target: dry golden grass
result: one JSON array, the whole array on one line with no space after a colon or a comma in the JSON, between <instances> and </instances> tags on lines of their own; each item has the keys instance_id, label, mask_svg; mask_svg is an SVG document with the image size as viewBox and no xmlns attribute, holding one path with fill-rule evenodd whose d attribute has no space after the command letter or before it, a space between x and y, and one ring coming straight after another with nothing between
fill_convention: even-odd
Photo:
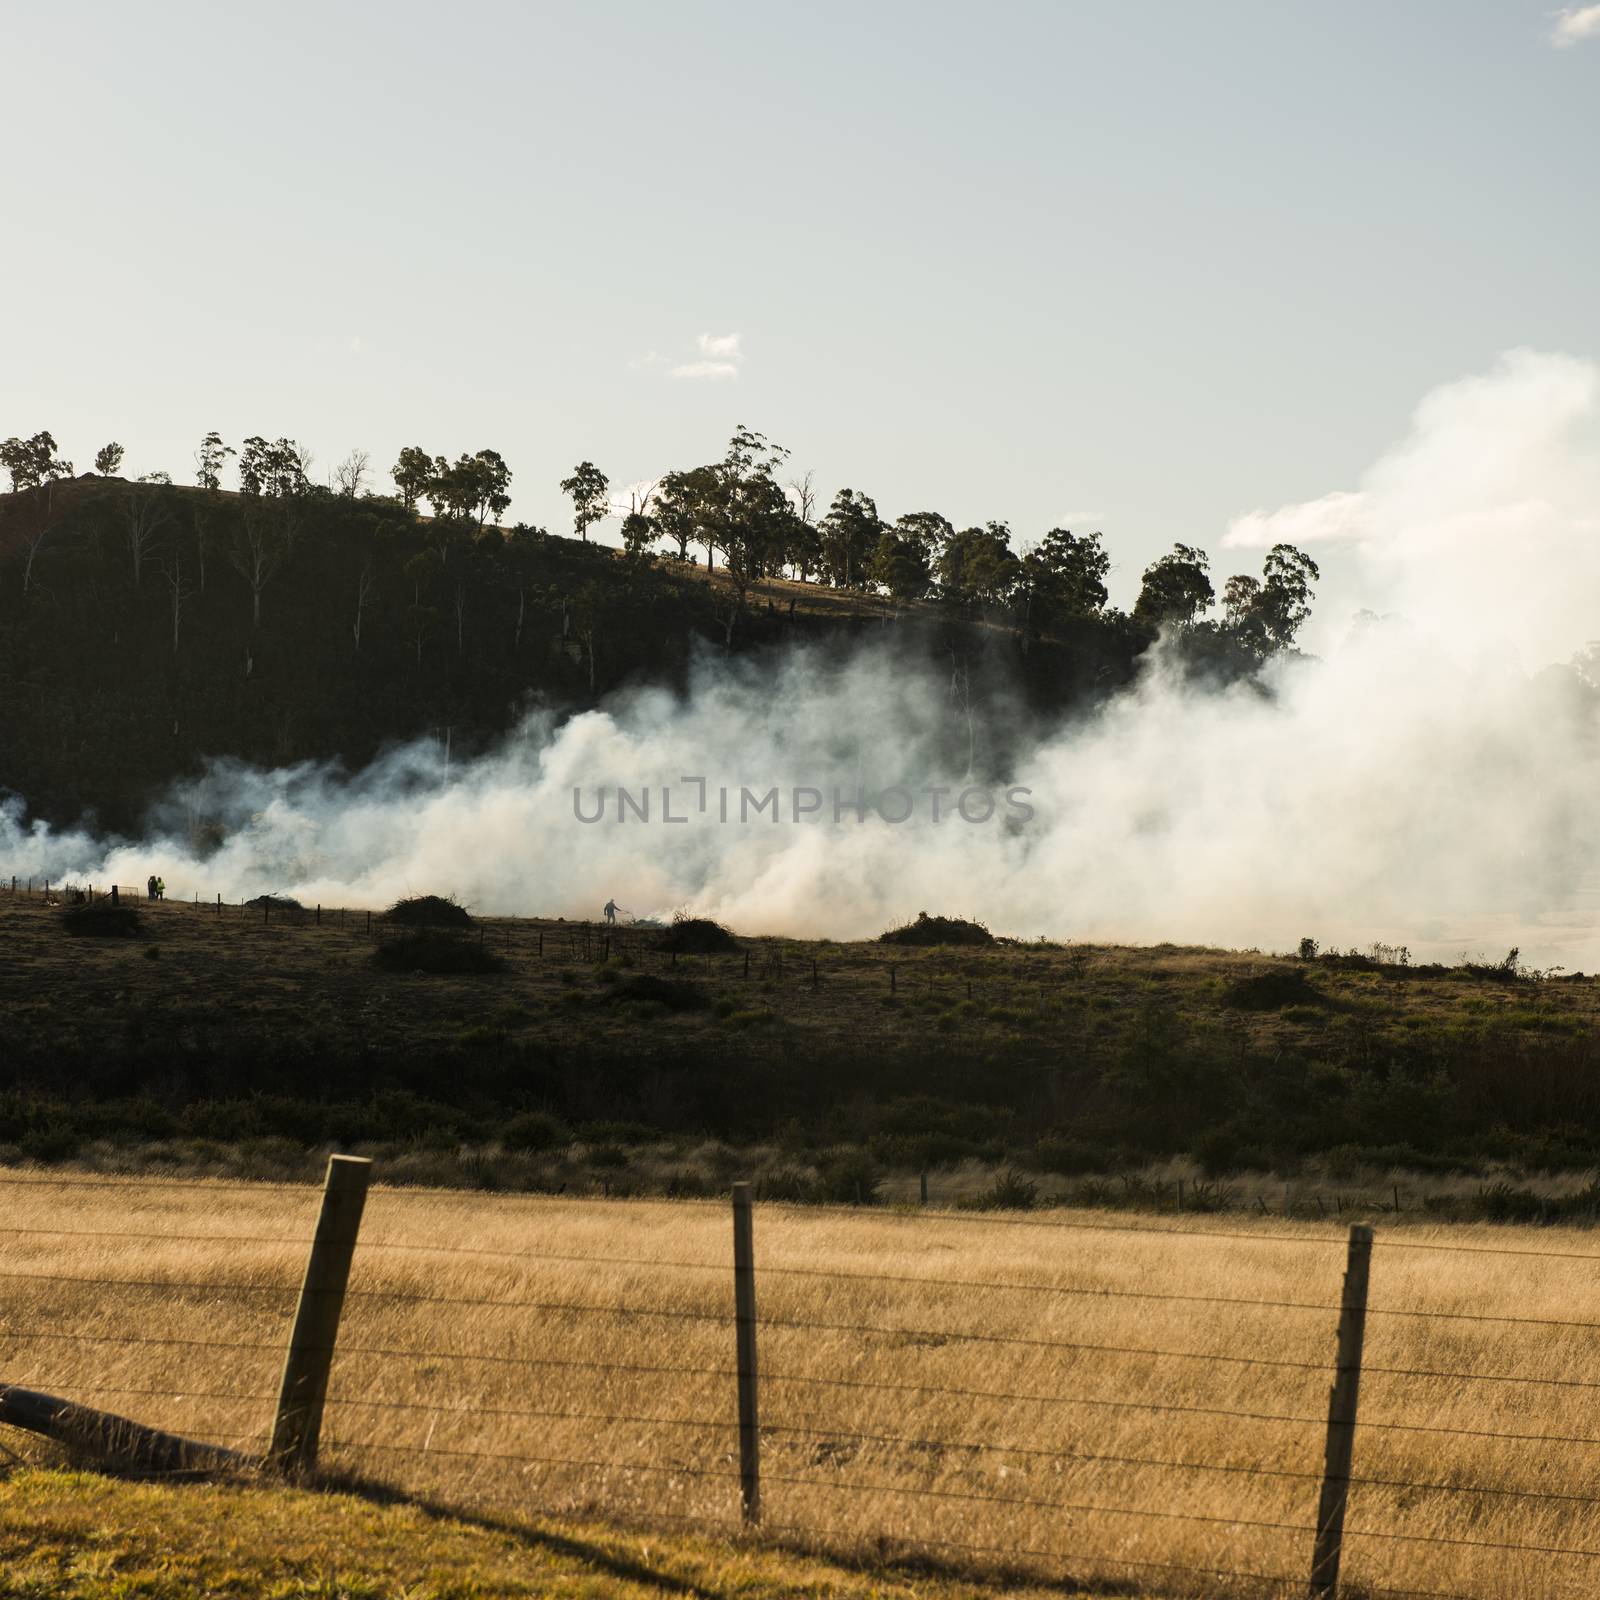
<instances>
[{"instance_id":1,"label":"dry golden grass","mask_svg":"<svg viewBox=\"0 0 1600 1600\"><path fill-rule=\"evenodd\" d=\"M821 1551L879 1559L913 1552L1060 1580L1112 1579L1149 1593L1231 1593L1228 1582L1181 1567L1300 1576L1307 1570L1344 1246L1331 1226L1262 1221L1230 1238L1097 1214L1026 1217L814 1211L766 1206L756 1213L765 1514L769 1535ZM363 1225L324 1434L324 1465L472 1511L732 1530L738 1504L729 1218L725 1205L512 1198L376 1187ZM1437 1540L1600 1550L1600 1518L1589 1487L1600 1450L1592 1328L1390 1314L1399 1310L1590 1323L1597 1256L1584 1234L1403 1227L1381 1230L1375 1256L1357 1478L1487 1488L1471 1494L1359 1482L1352 1494L1345 1573L1353 1584L1502 1597L1594 1593L1597 1561ZM0 1376L206 1439L260 1446L318 1196L309 1189L42 1178L5 1182ZM1413 1248L1427 1243L1582 1254L1588 1260ZM1538 1384L1406 1375L1415 1371L1539 1378Z\"/></svg>"}]
</instances>

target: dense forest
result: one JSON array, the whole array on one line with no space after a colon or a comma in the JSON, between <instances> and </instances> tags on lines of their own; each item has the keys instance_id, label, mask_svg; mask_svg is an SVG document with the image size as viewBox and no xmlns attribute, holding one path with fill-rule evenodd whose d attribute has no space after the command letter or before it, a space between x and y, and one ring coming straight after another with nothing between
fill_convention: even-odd
<instances>
[{"instance_id":1,"label":"dense forest","mask_svg":"<svg viewBox=\"0 0 1600 1600\"><path fill-rule=\"evenodd\" d=\"M559 485L573 505L572 536L501 521L510 505L511 468L490 448L450 460L415 446L401 450L384 493L366 453L354 450L318 483L309 454L291 439L203 437L183 484L163 470L125 479L122 445L101 447L93 471L78 474L47 431L5 438L0 455L12 492L0 501L0 786L45 819L132 830L152 797L208 758L229 756L266 766L333 757L358 766L391 742L432 734L467 753L502 734L531 706L578 709L633 681L683 682L696 649L743 653L890 625L903 629L972 696L1001 692L1049 715L1095 701L1132 681L1141 657L1164 633L1189 672L1238 680L1292 644L1308 613L1316 565L1289 545L1272 549L1260 576L1232 575L1217 594L1204 550L1181 544L1146 568L1131 612L1108 605L1109 553L1100 534L1052 528L1021 550L1005 522L960 528L931 510L884 520L869 494L843 487L826 506L781 448L741 426L719 459L619 493L594 463L582 462ZM606 518L620 519L621 549L588 538Z\"/></svg>"}]
</instances>

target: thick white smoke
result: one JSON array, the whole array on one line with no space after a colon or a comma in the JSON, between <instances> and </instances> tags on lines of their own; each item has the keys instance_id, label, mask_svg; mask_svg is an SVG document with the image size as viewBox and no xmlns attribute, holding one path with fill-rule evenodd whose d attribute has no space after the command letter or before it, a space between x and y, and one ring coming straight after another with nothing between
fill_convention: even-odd
<instances>
[{"instance_id":1,"label":"thick white smoke","mask_svg":"<svg viewBox=\"0 0 1600 1600\"><path fill-rule=\"evenodd\" d=\"M1522 952L1536 963L1600 967L1598 690L1585 669L1562 666L1600 632L1600 370L1569 358L1514 352L1489 374L1439 389L1419 407L1411 435L1375 465L1357 490L1235 522L1226 547L1300 543L1324 562L1339 614L1320 626L1321 659L1284 664L1269 686L1205 692L1182 684L1157 653L1139 687L1081 722L1013 734L988 821L959 814L968 733L980 757L994 747L945 671L869 647L844 660L798 651L774 668L703 661L687 697L640 691L560 725L535 717L495 755L447 770L439 750L417 746L351 779L311 767L267 774L219 766L143 845L114 849L0 818L0 855L10 872L135 883L158 871L174 894L284 892L327 904L381 904L408 892L453 892L481 911L594 917L609 897L639 916L692 908L750 932L867 936L920 910L971 915L1016 936L1292 947L1303 934L1336 944L1405 943L1417 958ZM221 849L199 861L187 845L184 807L228 825ZM650 796L650 820L618 819L617 786ZM862 789L902 823L834 811ZM740 820L742 789L779 805ZM662 787L687 822L662 820ZM1358 604L1385 619L1348 626ZM948 788L935 823L929 786Z\"/></svg>"}]
</instances>

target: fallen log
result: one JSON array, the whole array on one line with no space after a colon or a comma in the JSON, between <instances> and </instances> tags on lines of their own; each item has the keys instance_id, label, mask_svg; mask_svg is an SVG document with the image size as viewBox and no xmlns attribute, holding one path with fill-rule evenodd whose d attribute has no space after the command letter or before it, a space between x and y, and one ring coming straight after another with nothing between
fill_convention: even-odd
<instances>
[{"instance_id":1,"label":"fallen log","mask_svg":"<svg viewBox=\"0 0 1600 1600\"><path fill-rule=\"evenodd\" d=\"M0 1383L0 1423L34 1432L73 1449L98 1458L103 1464L120 1470L153 1475L200 1475L243 1470L257 1465L250 1457L234 1450L183 1438L108 1412L82 1406L56 1396Z\"/></svg>"}]
</instances>

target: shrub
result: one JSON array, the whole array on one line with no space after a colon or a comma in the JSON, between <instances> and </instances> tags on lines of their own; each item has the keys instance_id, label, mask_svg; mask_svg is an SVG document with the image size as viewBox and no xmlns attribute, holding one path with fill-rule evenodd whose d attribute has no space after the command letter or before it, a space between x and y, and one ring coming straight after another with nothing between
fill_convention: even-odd
<instances>
[{"instance_id":1,"label":"shrub","mask_svg":"<svg viewBox=\"0 0 1600 1600\"><path fill-rule=\"evenodd\" d=\"M1325 997L1308 980L1303 972L1297 969L1271 969L1236 980L1224 993L1223 1003L1231 1008L1257 1011L1278 1010L1291 1005L1324 1005Z\"/></svg>"},{"instance_id":2,"label":"shrub","mask_svg":"<svg viewBox=\"0 0 1600 1600\"><path fill-rule=\"evenodd\" d=\"M1047 1135L1036 1142L1032 1155L1033 1162L1039 1169L1067 1176L1075 1176L1106 1171L1113 1163L1112 1154L1103 1146L1064 1135Z\"/></svg>"},{"instance_id":3,"label":"shrub","mask_svg":"<svg viewBox=\"0 0 1600 1600\"><path fill-rule=\"evenodd\" d=\"M945 945L981 946L994 944L994 937L984 925L963 919L932 916L925 912L919 912L916 920L880 934L880 942L903 946L922 947Z\"/></svg>"},{"instance_id":4,"label":"shrub","mask_svg":"<svg viewBox=\"0 0 1600 1600\"><path fill-rule=\"evenodd\" d=\"M1545 1201L1531 1190L1516 1187L1502 1180L1482 1188L1477 1196L1479 1208L1484 1217L1494 1222L1528 1222L1540 1220L1545 1213Z\"/></svg>"},{"instance_id":5,"label":"shrub","mask_svg":"<svg viewBox=\"0 0 1600 1600\"><path fill-rule=\"evenodd\" d=\"M448 927L463 928L473 926L475 921L466 910L453 899L430 894L399 899L382 916L382 920L406 927Z\"/></svg>"},{"instance_id":6,"label":"shrub","mask_svg":"<svg viewBox=\"0 0 1600 1600\"><path fill-rule=\"evenodd\" d=\"M1516 982L1527 981L1532 975L1521 966L1519 948L1513 947L1503 959L1496 963L1487 963L1481 959L1477 962L1463 962L1461 970L1474 978Z\"/></svg>"},{"instance_id":7,"label":"shrub","mask_svg":"<svg viewBox=\"0 0 1600 1600\"><path fill-rule=\"evenodd\" d=\"M440 975L483 975L503 972L507 968L504 960L475 942L446 933L424 931L409 934L380 944L373 953L373 961L381 970L399 973L424 973Z\"/></svg>"},{"instance_id":8,"label":"shrub","mask_svg":"<svg viewBox=\"0 0 1600 1600\"><path fill-rule=\"evenodd\" d=\"M655 937L655 948L682 953L735 953L742 949L728 928L712 920L678 913L674 916L673 925Z\"/></svg>"},{"instance_id":9,"label":"shrub","mask_svg":"<svg viewBox=\"0 0 1600 1600\"><path fill-rule=\"evenodd\" d=\"M76 937L137 937L142 931L141 915L135 907L99 902L92 904L80 904L69 906L60 913L61 925L68 935Z\"/></svg>"},{"instance_id":10,"label":"shrub","mask_svg":"<svg viewBox=\"0 0 1600 1600\"><path fill-rule=\"evenodd\" d=\"M877 1201L884 1176L881 1166L869 1151L856 1147L843 1147L826 1154L819 1163L815 1198L826 1203L868 1205Z\"/></svg>"},{"instance_id":11,"label":"shrub","mask_svg":"<svg viewBox=\"0 0 1600 1600\"><path fill-rule=\"evenodd\" d=\"M1038 1184L1007 1167L996 1174L993 1182L983 1198L986 1206L994 1209L1017 1210L1030 1210L1036 1205L1038 1196Z\"/></svg>"},{"instance_id":12,"label":"shrub","mask_svg":"<svg viewBox=\"0 0 1600 1600\"><path fill-rule=\"evenodd\" d=\"M525 1112L510 1118L501 1129L500 1142L507 1150L521 1152L543 1151L564 1146L571 1141L571 1133L558 1118L543 1112Z\"/></svg>"},{"instance_id":13,"label":"shrub","mask_svg":"<svg viewBox=\"0 0 1600 1600\"><path fill-rule=\"evenodd\" d=\"M1308 962L1313 961L1317 958L1320 948L1318 941L1308 936L1299 940L1298 955L1300 960Z\"/></svg>"},{"instance_id":14,"label":"shrub","mask_svg":"<svg viewBox=\"0 0 1600 1600\"><path fill-rule=\"evenodd\" d=\"M710 1001L704 989L688 980L665 978L649 974L640 974L622 979L612 985L604 998L610 1003L652 1002L674 1012L683 1012L708 1008Z\"/></svg>"},{"instance_id":15,"label":"shrub","mask_svg":"<svg viewBox=\"0 0 1600 1600\"><path fill-rule=\"evenodd\" d=\"M874 1135L869 1145L874 1155L890 1167L915 1171L954 1167L964 1160L977 1156L983 1148L977 1140L943 1132L942 1133Z\"/></svg>"},{"instance_id":16,"label":"shrub","mask_svg":"<svg viewBox=\"0 0 1600 1600\"><path fill-rule=\"evenodd\" d=\"M578 1135L587 1143L609 1142L630 1145L646 1145L660 1142L663 1136L660 1130L639 1122L616 1121L585 1122L577 1128Z\"/></svg>"}]
</instances>

